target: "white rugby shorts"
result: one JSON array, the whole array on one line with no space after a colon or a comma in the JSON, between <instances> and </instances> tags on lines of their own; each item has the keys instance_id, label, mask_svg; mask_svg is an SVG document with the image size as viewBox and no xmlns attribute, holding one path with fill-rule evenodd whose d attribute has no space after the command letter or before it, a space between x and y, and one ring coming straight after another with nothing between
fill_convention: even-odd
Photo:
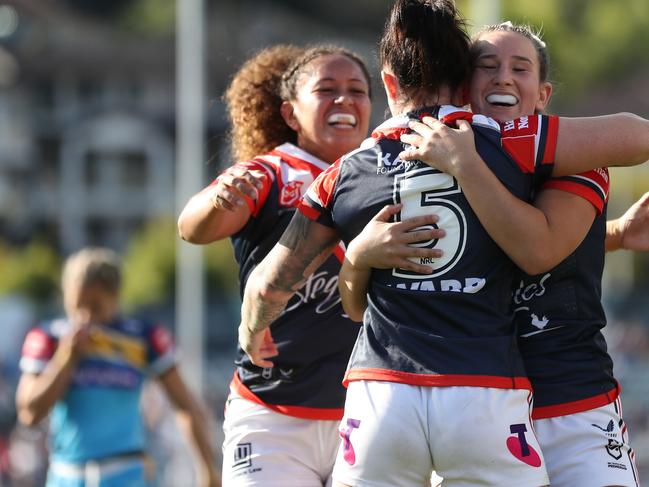
<instances>
[{"instance_id":1,"label":"white rugby shorts","mask_svg":"<svg viewBox=\"0 0 649 487\"><path fill-rule=\"evenodd\" d=\"M521 390L456 386L448 387L426 387L379 381L354 381L349 385L340 433L343 441L337 456L333 477L336 481L352 486L419 487L430 484L432 471L444 478L444 487L473 487L477 485L499 487L542 487L549 483L542 454L531 423L531 391Z\"/></svg>"},{"instance_id":2,"label":"white rugby shorts","mask_svg":"<svg viewBox=\"0 0 649 487\"><path fill-rule=\"evenodd\" d=\"M297 418L279 413L264 406L232 394L227 403L223 427L224 431L222 482L223 487L242 487L246 486L273 487L323 487L331 484L331 473L340 440L338 430L339 420L313 420Z\"/></svg>"},{"instance_id":3,"label":"white rugby shorts","mask_svg":"<svg viewBox=\"0 0 649 487\"><path fill-rule=\"evenodd\" d=\"M619 398L610 404L588 411L557 417L534 420L535 429L546 459L546 464L552 487L609 486L640 487L634 459L635 455L629 444L627 427L622 418L621 402Z\"/></svg>"}]
</instances>

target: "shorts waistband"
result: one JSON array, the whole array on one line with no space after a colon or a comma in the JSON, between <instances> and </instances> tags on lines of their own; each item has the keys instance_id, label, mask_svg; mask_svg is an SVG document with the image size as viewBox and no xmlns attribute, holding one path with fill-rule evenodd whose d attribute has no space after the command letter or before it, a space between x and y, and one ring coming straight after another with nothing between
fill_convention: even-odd
<instances>
[{"instance_id":1,"label":"shorts waistband","mask_svg":"<svg viewBox=\"0 0 649 487\"><path fill-rule=\"evenodd\" d=\"M99 459L94 459L83 462L68 462L56 460L52 461L50 465L50 470L55 474L66 477L79 478L85 478L88 476L107 476L144 463L146 455L142 452L130 452L128 453L115 455Z\"/></svg>"}]
</instances>

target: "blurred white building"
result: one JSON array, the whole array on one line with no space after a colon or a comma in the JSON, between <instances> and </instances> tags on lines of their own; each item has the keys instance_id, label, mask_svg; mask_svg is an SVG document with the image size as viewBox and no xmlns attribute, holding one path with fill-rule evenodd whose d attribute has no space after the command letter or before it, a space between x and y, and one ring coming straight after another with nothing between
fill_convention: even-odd
<instances>
[{"instance_id":1,"label":"blurred white building","mask_svg":"<svg viewBox=\"0 0 649 487\"><path fill-rule=\"evenodd\" d=\"M3 15L14 18L14 30L5 32L0 53L0 73L8 66L13 75L0 77L0 234L14 241L26 240L35 234L53 235L64 254L86 244L103 244L119 249L145 220L173 213L173 39L142 41L72 13L56 4L22 0L0 6L0 31L2 35Z\"/></svg>"}]
</instances>

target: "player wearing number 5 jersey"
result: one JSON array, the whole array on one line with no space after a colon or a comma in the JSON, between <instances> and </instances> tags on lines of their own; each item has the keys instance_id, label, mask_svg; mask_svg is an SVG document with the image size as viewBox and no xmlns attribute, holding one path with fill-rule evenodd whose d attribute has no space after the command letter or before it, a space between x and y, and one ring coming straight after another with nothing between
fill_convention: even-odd
<instances>
[{"instance_id":1,"label":"player wearing number 5 jersey","mask_svg":"<svg viewBox=\"0 0 649 487\"><path fill-rule=\"evenodd\" d=\"M401 210L396 216L397 221L424 214L435 213L447 235L438 241L420 242L420 246L436 247L444 251L429 275L421 275L401 269L374 270L372 274L369 309L364 327L355 346L345 381L384 380L424 386L469 386L511 389L530 389L512 334L509 294L515 267L488 235L471 209L456 181L450 176L417 161L405 163L397 157L404 147L399 138L411 120L429 114L449 123L462 117L472 121L478 149L492 169L518 198L529 199L537 179L549 176L553 166L558 120L554 117L537 116L517 120L513 129L503 130L493 120L447 105L422 109L389 119L376 129L360 150L351 153L329 169L311 186L299 211L317 223L337 230L343 240L349 242L382 207L391 202L402 204ZM517 150L509 153L501 149L511 140L517 140ZM371 194L362 190L361 186L372 188Z\"/></svg>"}]
</instances>

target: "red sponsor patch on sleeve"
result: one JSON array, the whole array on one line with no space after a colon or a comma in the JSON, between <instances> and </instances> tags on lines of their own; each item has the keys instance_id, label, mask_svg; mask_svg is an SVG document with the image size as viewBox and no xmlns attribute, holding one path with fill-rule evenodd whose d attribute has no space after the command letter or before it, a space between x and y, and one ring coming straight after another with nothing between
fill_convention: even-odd
<instances>
[{"instance_id":1,"label":"red sponsor patch on sleeve","mask_svg":"<svg viewBox=\"0 0 649 487\"><path fill-rule=\"evenodd\" d=\"M42 329L32 329L27 335L24 342L21 353L23 357L40 360L48 360L52 358L56 349L56 342L54 338L48 335Z\"/></svg>"},{"instance_id":2,"label":"red sponsor patch on sleeve","mask_svg":"<svg viewBox=\"0 0 649 487\"><path fill-rule=\"evenodd\" d=\"M505 138L502 139L502 146L518 165L524 173L533 173L535 169L535 161L534 136L517 136L519 137Z\"/></svg>"},{"instance_id":3,"label":"red sponsor patch on sleeve","mask_svg":"<svg viewBox=\"0 0 649 487\"><path fill-rule=\"evenodd\" d=\"M501 143L506 152L511 156L524 173L532 173L535 171L539 132L539 118L536 116L528 116L501 123Z\"/></svg>"}]
</instances>

